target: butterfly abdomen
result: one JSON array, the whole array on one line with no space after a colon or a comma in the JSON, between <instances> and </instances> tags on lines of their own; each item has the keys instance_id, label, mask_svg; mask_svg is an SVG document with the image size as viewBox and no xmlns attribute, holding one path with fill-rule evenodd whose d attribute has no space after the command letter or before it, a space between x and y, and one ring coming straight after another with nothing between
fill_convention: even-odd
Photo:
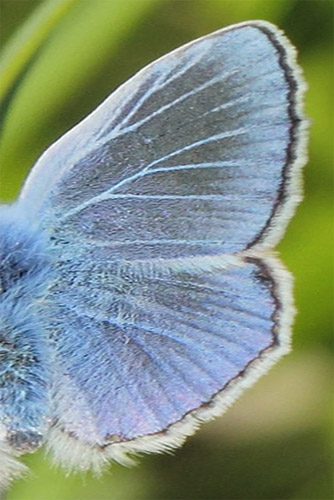
<instances>
[{"instance_id":1,"label":"butterfly abdomen","mask_svg":"<svg viewBox=\"0 0 334 500\"><path fill-rule=\"evenodd\" d=\"M48 285L50 273L46 247L43 237L36 228L32 228L28 221L18 216L15 206L0 207L0 424L4 424L7 431L5 436L1 436L0 440L5 440L10 447L17 452L34 451L42 442L45 428L48 424L49 392L49 383L50 369L46 346L46 340L39 314Z\"/></svg>"}]
</instances>

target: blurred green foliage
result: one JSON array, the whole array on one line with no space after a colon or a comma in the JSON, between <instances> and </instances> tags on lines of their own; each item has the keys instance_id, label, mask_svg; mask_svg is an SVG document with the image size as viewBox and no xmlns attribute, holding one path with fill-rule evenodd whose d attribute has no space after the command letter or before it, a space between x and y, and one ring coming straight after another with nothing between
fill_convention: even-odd
<instances>
[{"instance_id":1,"label":"blurred green foliage","mask_svg":"<svg viewBox=\"0 0 334 500\"><path fill-rule=\"evenodd\" d=\"M145 457L137 468L126 469L114 464L103 478L66 476L60 470L54 470L41 453L25 458L34 474L15 485L7 497L12 500L58 500L237 499L308 499L325 500L333 498L333 479L332 414L331 401L333 382L331 366L333 290L332 271L333 234L332 216L333 156L333 2L325 0L74 0L24 1L2 0L0 30L2 53L0 57L2 110L0 144L0 199L7 202L15 197L25 176L35 160L47 146L87 114L122 82L147 63L187 41L229 24L250 19L266 19L280 26L299 49L299 58L309 85L306 101L306 110L311 122L309 162L305 171L305 199L292 222L279 249L285 262L295 275L296 300L299 313L295 327L295 351L253 388L221 419L207 425L174 456Z\"/></svg>"}]
</instances>

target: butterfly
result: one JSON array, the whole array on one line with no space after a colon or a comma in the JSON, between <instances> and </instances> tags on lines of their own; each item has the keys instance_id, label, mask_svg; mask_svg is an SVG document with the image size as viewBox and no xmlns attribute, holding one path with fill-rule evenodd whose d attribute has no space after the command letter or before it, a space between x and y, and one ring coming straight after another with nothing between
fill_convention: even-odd
<instances>
[{"instance_id":1,"label":"butterfly","mask_svg":"<svg viewBox=\"0 0 334 500\"><path fill-rule=\"evenodd\" d=\"M107 98L95 111L56 142L40 157L29 175L16 202L0 207L0 476L3 487L25 469L18 458L45 445L57 462L70 469L99 471L111 459L127 464L137 452L159 452L176 448L204 422L224 412L239 395L290 349L290 331L294 313L291 276L272 249L278 243L301 197L300 172L306 157L306 123L301 106L305 85L293 47L279 29L266 21L249 21L222 29L192 42L168 54L147 66Z\"/></svg>"}]
</instances>

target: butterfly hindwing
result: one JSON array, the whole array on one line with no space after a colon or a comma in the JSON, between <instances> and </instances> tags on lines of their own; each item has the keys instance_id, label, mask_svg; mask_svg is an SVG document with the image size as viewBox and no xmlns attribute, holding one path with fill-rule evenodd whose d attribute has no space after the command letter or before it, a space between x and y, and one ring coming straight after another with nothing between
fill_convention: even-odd
<instances>
[{"instance_id":1,"label":"butterfly hindwing","mask_svg":"<svg viewBox=\"0 0 334 500\"><path fill-rule=\"evenodd\" d=\"M134 266L107 271L98 291L96 283L82 282L80 277L68 267L63 285L52 291L55 308L54 330L57 358L55 414L58 428L63 432L90 446L105 446L109 443L127 443L142 437L161 433L190 413L196 414L233 383L237 390L243 386L245 372L260 363L267 367L278 354L287 351L289 340L277 334L281 325L282 291L276 288L270 266L264 262L254 261L244 264L240 262L236 267L197 274L190 270L176 271L156 266L145 269ZM223 405L229 405L234 396L229 394Z\"/></svg>"}]
</instances>

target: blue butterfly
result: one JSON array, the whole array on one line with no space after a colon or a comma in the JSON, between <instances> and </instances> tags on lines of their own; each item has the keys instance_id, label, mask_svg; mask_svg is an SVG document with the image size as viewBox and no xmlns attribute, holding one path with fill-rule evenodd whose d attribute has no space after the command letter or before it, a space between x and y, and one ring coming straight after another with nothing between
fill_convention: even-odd
<instances>
[{"instance_id":1,"label":"blue butterfly","mask_svg":"<svg viewBox=\"0 0 334 500\"><path fill-rule=\"evenodd\" d=\"M265 21L249 21L223 29L187 44L147 66L117 90L90 115L47 150L36 163L15 203L0 208L0 480L5 486L24 469L16 458L45 444L57 461L69 469L91 469L98 471L111 459L127 464L135 452L161 452L177 447L204 422L222 413L248 387L290 349L290 329L294 313L290 275L271 249L280 239L301 197L300 170L305 162L306 126L301 103L305 87L292 45L276 27Z\"/></svg>"}]
</instances>

